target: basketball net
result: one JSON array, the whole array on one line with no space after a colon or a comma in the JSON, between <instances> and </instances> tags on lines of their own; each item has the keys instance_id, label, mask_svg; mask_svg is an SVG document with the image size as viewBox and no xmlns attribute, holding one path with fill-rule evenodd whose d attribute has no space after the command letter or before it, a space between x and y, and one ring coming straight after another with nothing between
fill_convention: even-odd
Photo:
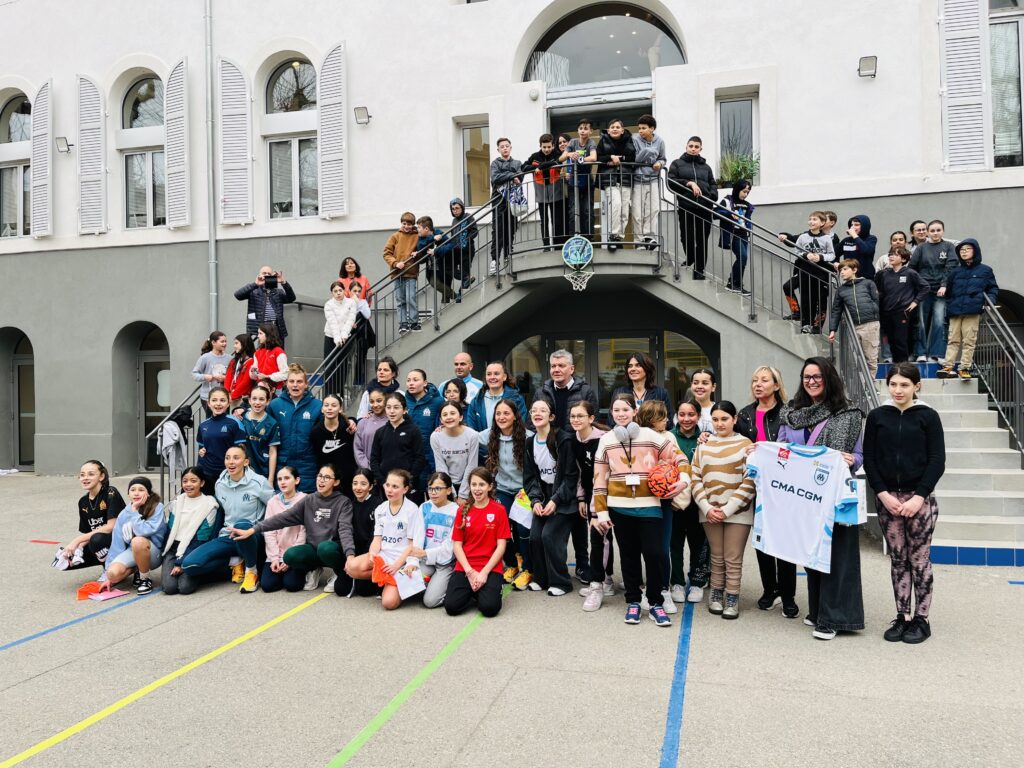
<instances>
[{"instance_id":1,"label":"basketball net","mask_svg":"<svg viewBox=\"0 0 1024 768\"><path fill-rule=\"evenodd\" d=\"M574 291L584 291L590 278L593 276L594 272L575 271L571 271L563 275L569 281Z\"/></svg>"}]
</instances>

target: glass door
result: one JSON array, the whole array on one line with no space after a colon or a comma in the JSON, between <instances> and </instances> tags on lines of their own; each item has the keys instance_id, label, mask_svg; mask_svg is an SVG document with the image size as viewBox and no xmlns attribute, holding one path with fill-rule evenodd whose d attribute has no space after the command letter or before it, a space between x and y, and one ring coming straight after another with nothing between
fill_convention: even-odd
<instances>
[{"instance_id":1,"label":"glass door","mask_svg":"<svg viewBox=\"0 0 1024 768\"><path fill-rule=\"evenodd\" d=\"M140 423L140 466L145 469L155 469L160 467L160 458L157 452L157 435L147 439L146 435L155 428L169 412L171 404L170 397L170 365L167 357L142 353L139 360L140 372L140 401L142 408Z\"/></svg>"},{"instance_id":2,"label":"glass door","mask_svg":"<svg viewBox=\"0 0 1024 768\"><path fill-rule=\"evenodd\" d=\"M14 431L15 441L15 462L18 467L30 468L34 466L34 441L36 426L34 380L34 365L31 357L13 357L15 389L14 395L17 423Z\"/></svg>"}]
</instances>

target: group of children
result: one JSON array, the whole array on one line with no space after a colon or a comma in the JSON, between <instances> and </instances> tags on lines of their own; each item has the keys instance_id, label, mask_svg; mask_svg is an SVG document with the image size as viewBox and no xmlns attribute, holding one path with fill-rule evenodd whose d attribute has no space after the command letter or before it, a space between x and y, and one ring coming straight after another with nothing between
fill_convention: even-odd
<instances>
[{"instance_id":1,"label":"group of children","mask_svg":"<svg viewBox=\"0 0 1024 768\"><path fill-rule=\"evenodd\" d=\"M892 401L871 415L862 441L860 413L847 404L840 379L829 361L814 357L804 364L798 396L787 402L781 374L769 366L758 367L751 379L752 402L741 410L716 397L718 382L712 369L693 371L689 397L675 408L654 380L654 362L641 352L628 356L624 386L611 396L608 427L599 421L592 390L571 376L571 356L562 351L552 354L552 367L570 361L565 400L546 384L528 410L501 362L488 363L484 382L472 378L472 361L438 390L420 369L408 372L404 394L397 387L397 364L384 359L355 420L344 417L340 398L313 399L302 368L291 365L284 389L267 405L262 384L241 422L228 413L229 393L215 386L208 397L212 416L203 422L200 464L180 473L180 494L164 506L145 476L131 480L125 504L99 460L82 466L79 535L57 550L53 565L61 570L100 565L105 589L131 576L140 595L152 591L155 569L167 594L190 594L209 582L231 578L243 593L318 589L325 568L334 572L324 590L343 596L378 596L387 611L413 600L457 615L475 604L488 617L500 612L504 584L560 598L574 590L567 545L572 536L585 612L597 611L615 591L613 546L617 548L628 625L639 623L644 613L658 626L669 626L680 602L707 602L710 613L738 619L744 551L764 499L755 506L755 476L746 470L747 457L758 442L833 447L853 470L863 462L879 498L879 517L893 550L893 577L900 613L893 625L908 643L925 639L931 586L927 552L936 509L932 490L942 471L941 426L934 412L913 399L921 377L913 365L895 366L888 375ZM806 619L820 639L863 627L857 547L843 549L836 525L831 574L808 571L810 609ZM757 551L763 589L757 608L768 611L780 604L786 619L800 615L795 598L795 565ZM887 456L892 450L912 458L894 476ZM473 428L465 424L468 396L479 414ZM915 589L918 609L912 616L908 603Z\"/></svg>"},{"instance_id":2,"label":"group of children","mask_svg":"<svg viewBox=\"0 0 1024 768\"><path fill-rule=\"evenodd\" d=\"M779 239L794 248L797 258L793 277L783 288L804 333L820 333L825 323L825 305L831 272L838 272L839 284L829 315L829 342L834 342L843 312L848 311L871 374L875 374L879 361L890 363L940 361L939 378L973 379L973 359L981 315L988 300L995 304L999 290L992 268L982 262L981 247L973 237L954 242L945 239L942 220L912 222L910 239L904 231L892 232L888 252L876 258L876 237L870 234L870 218L860 215L849 219L847 237L841 240L832 231L837 215L830 211L814 211L809 214L807 231L797 236L783 232Z\"/></svg>"}]
</instances>

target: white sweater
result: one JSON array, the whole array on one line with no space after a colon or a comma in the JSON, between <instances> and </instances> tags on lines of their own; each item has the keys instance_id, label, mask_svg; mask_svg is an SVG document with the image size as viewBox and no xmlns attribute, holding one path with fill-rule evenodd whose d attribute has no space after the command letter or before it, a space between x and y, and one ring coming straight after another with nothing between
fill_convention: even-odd
<instances>
[{"instance_id":1,"label":"white sweater","mask_svg":"<svg viewBox=\"0 0 1024 768\"><path fill-rule=\"evenodd\" d=\"M334 340L336 344L348 338L356 318L357 310L357 302L351 298L345 298L339 302L332 297L326 301L324 306L325 320L324 335Z\"/></svg>"}]
</instances>

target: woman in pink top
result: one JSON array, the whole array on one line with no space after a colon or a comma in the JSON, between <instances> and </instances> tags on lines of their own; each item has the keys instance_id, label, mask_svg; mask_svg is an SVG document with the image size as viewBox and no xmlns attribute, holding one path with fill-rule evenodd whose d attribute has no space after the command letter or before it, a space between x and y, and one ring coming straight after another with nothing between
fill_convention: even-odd
<instances>
[{"instance_id":1,"label":"woman in pink top","mask_svg":"<svg viewBox=\"0 0 1024 768\"><path fill-rule=\"evenodd\" d=\"M278 591L283 588L290 592L300 591L305 587L306 575L305 571L291 569L283 560L284 553L288 548L305 543L306 535L305 529L302 524L264 533L266 552L266 559L260 579L260 585L266 593ZM280 491L267 502L265 518L269 519L283 512L302 499L306 495L296 490L300 478L292 466L284 466L277 471L277 484Z\"/></svg>"}]
</instances>

